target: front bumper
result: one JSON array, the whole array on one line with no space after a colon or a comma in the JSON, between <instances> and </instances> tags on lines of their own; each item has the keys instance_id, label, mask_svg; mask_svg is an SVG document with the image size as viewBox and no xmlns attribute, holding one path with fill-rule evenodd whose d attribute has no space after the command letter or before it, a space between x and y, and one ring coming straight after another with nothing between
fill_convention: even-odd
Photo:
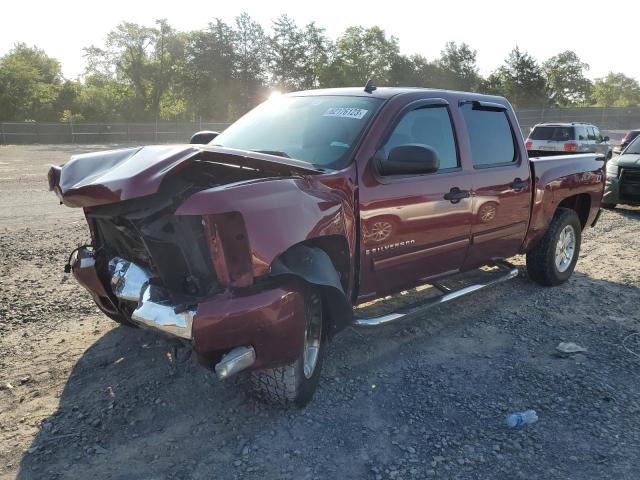
<instances>
[{"instance_id":1,"label":"front bumper","mask_svg":"<svg viewBox=\"0 0 640 480\"><path fill-rule=\"evenodd\" d=\"M255 352L255 360L248 368L255 369L272 367L292 362L302 353L304 332L304 303L301 285L294 280L284 284L255 286L250 289L228 290L209 297L192 306L171 305L153 285L144 269L123 259L115 258L109 264L111 286L104 285L98 274L91 251L81 250L73 262L72 271L78 282L88 290L100 308L111 316L118 313L117 306L122 300L136 306L130 316L130 321L138 325L155 329L170 335L190 340L200 362L209 369L213 369L223 356L238 347L252 347Z\"/></svg>"},{"instance_id":2,"label":"front bumper","mask_svg":"<svg viewBox=\"0 0 640 480\"><path fill-rule=\"evenodd\" d=\"M602 201L603 204L608 205L624 204L631 205L640 205L640 188L637 183L634 186L627 183L622 184L625 173L624 170L620 176L607 176Z\"/></svg>"}]
</instances>

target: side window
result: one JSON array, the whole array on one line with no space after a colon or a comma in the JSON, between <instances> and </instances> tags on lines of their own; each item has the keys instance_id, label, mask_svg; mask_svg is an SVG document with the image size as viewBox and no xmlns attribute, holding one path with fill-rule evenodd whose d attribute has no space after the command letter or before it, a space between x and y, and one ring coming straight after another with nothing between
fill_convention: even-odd
<instances>
[{"instance_id":1,"label":"side window","mask_svg":"<svg viewBox=\"0 0 640 480\"><path fill-rule=\"evenodd\" d=\"M405 114L396 126L385 144L384 149L387 154L396 146L411 144L421 144L429 146L437 152L440 163L440 170L454 168L459 166L453 129L447 106L428 107L413 110Z\"/></svg>"},{"instance_id":2,"label":"side window","mask_svg":"<svg viewBox=\"0 0 640 480\"><path fill-rule=\"evenodd\" d=\"M470 104L466 104L461 107L466 123L470 141L473 164L480 167L511 163L517 161L515 142L513 134L506 112L500 110L476 109Z\"/></svg>"},{"instance_id":3,"label":"side window","mask_svg":"<svg viewBox=\"0 0 640 480\"><path fill-rule=\"evenodd\" d=\"M598 142L602 142L603 140L603 138L598 128L597 127L593 127L594 131L594 136L596 141Z\"/></svg>"},{"instance_id":4,"label":"side window","mask_svg":"<svg viewBox=\"0 0 640 480\"><path fill-rule=\"evenodd\" d=\"M597 140L596 139L596 136L594 131L594 127L589 126L591 127L587 127L588 133L588 140L593 141Z\"/></svg>"},{"instance_id":5,"label":"side window","mask_svg":"<svg viewBox=\"0 0 640 480\"><path fill-rule=\"evenodd\" d=\"M577 127L578 139L580 141L586 141L587 139L587 134L586 127L579 126L581 127Z\"/></svg>"}]
</instances>

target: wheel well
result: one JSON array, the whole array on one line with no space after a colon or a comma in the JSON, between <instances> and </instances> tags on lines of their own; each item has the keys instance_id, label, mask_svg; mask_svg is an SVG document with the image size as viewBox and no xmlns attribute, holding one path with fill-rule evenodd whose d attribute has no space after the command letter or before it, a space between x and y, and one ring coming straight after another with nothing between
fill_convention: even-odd
<instances>
[{"instance_id":1,"label":"wheel well","mask_svg":"<svg viewBox=\"0 0 640 480\"><path fill-rule=\"evenodd\" d=\"M583 230L586 226L591 206L591 199L588 193L583 193L577 195L571 196L564 199L559 203L558 207L568 208L573 210L577 213L581 223Z\"/></svg>"},{"instance_id":2,"label":"wheel well","mask_svg":"<svg viewBox=\"0 0 640 480\"><path fill-rule=\"evenodd\" d=\"M350 258L347 240L343 237L338 235L332 235L317 238L302 242L297 245L304 245L319 248L325 252L329 257L334 267L340 276L340 280L343 290L347 292L350 279Z\"/></svg>"},{"instance_id":3,"label":"wheel well","mask_svg":"<svg viewBox=\"0 0 640 480\"><path fill-rule=\"evenodd\" d=\"M272 273L281 274L292 274L317 287L322 292L323 306L328 320L326 333L331 336L348 324L351 320L352 314L351 305L347 297L348 288L350 281L350 256L346 238L339 235L330 235L307 240L294 245L277 258L272 265Z\"/></svg>"}]
</instances>

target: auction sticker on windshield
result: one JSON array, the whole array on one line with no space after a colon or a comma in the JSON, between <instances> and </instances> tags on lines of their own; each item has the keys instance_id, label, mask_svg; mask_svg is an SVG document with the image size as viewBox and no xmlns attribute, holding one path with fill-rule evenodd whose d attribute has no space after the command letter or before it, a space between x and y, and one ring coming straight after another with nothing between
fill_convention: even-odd
<instances>
[{"instance_id":1,"label":"auction sticker on windshield","mask_svg":"<svg viewBox=\"0 0 640 480\"><path fill-rule=\"evenodd\" d=\"M332 107L327 110L322 116L335 117L350 118L357 119L361 119L367 114L368 110L364 109L348 107Z\"/></svg>"}]
</instances>

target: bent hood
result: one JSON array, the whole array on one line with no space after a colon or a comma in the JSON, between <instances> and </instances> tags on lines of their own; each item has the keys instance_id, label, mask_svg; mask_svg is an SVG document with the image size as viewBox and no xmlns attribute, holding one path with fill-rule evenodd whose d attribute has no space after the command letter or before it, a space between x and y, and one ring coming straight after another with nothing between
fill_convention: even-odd
<instances>
[{"instance_id":1,"label":"bent hood","mask_svg":"<svg viewBox=\"0 0 640 480\"><path fill-rule=\"evenodd\" d=\"M185 166L191 161L201 157L226 164L260 169L265 171L264 177L316 174L322 172L308 163L272 155L205 145L170 145L168 146L152 146L121 149L73 156L70 161L60 167L52 166L48 173L49 187L65 205L73 207L89 207L119 202L135 198L151 195L157 192L164 178Z\"/></svg>"}]
</instances>

